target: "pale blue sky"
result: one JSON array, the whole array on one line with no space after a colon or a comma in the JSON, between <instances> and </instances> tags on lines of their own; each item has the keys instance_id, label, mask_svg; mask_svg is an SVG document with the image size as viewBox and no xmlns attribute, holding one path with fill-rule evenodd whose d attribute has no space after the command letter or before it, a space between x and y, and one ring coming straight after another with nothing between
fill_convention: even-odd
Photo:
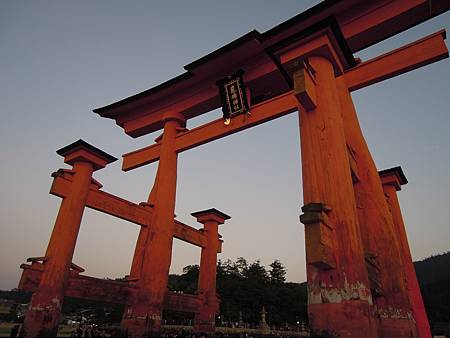
<instances>
[{"instance_id":1,"label":"pale blue sky","mask_svg":"<svg viewBox=\"0 0 450 338\"><path fill-rule=\"evenodd\" d=\"M303 11L318 1L113 1L0 1L0 153L1 157L0 176L1 191L0 204L0 290L16 287L21 273L19 266L29 256L43 256L61 200L48 194L51 182L50 173L65 166L55 150L81 138L117 157L127 152L153 143L154 134L137 139L128 138L112 121L98 117L92 110L157 85L183 72L183 66L253 29L262 32ZM225 241L220 259L243 256L250 260L260 258L265 265L278 258L287 265L289 281L305 280L304 240L303 227L298 220L302 202L299 137L296 113L181 154L179 158L179 174L176 212L180 220L199 227L189 213L214 206L234 217L220 228ZM450 63L448 59L356 92L353 96L366 138L379 169L401 165L410 183L399 193L414 259L450 250L450 151L450 88ZM118 277L128 273L138 231L138 226L86 209L73 262L86 268L86 274L101 277ZM146 200L156 172L156 163L127 173L121 172L119 161L94 174L104 185L104 190L136 202ZM447 13L358 54L364 60L450 26L450 15ZM172 272L180 272L184 265L199 263L199 249L175 240ZM219 111L191 122L192 126L220 116Z\"/></svg>"}]
</instances>

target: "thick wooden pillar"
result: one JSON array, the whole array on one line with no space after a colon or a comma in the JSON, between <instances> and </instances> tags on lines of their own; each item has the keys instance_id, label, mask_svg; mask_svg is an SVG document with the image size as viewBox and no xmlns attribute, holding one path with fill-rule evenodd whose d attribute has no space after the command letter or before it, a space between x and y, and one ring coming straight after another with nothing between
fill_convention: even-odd
<instances>
[{"instance_id":1,"label":"thick wooden pillar","mask_svg":"<svg viewBox=\"0 0 450 338\"><path fill-rule=\"evenodd\" d=\"M128 279L133 283L138 280L141 273L143 259L145 248L145 242L146 244L149 228L149 226L145 227L141 227L139 233L136 243L135 249Z\"/></svg>"},{"instance_id":2,"label":"thick wooden pillar","mask_svg":"<svg viewBox=\"0 0 450 338\"><path fill-rule=\"evenodd\" d=\"M115 158L88 144L80 140L56 152L65 158L64 162L73 166L72 171L72 189L67 197L62 200L44 259L44 270L37 290L33 295L29 305L21 335L30 338L40 337L44 338L56 337L61 309L64 297L77 238L90 184L91 184L93 171L104 167L109 163L115 161Z\"/></svg>"},{"instance_id":3,"label":"thick wooden pillar","mask_svg":"<svg viewBox=\"0 0 450 338\"><path fill-rule=\"evenodd\" d=\"M411 315L411 308L406 286L406 269L402 258L403 253L400 249L399 235L389 211L376 167L362 133L353 103L345 82L344 77L339 77L337 82L348 152L348 160L351 164L352 176L362 240L364 248L367 268L369 275L369 280L379 328L379 334L384 337L417 337L416 327Z\"/></svg>"},{"instance_id":4,"label":"thick wooden pillar","mask_svg":"<svg viewBox=\"0 0 450 338\"><path fill-rule=\"evenodd\" d=\"M219 247L219 242L218 225L223 223L231 217L213 208L206 210L190 214L198 219L196 220L204 225L203 231L206 235L207 243L205 247L202 247L199 273L198 288L197 292L200 300L200 307L195 315L194 326L194 332L200 333L215 334L215 315L218 308L218 300L216 294L216 281L217 259L217 254Z\"/></svg>"},{"instance_id":5,"label":"thick wooden pillar","mask_svg":"<svg viewBox=\"0 0 450 338\"><path fill-rule=\"evenodd\" d=\"M140 274L137 282L138 290L136 296L126 310L122 323L122 329L132 337L153 336L159 335L162 317L162 310L167 288L168 275L171 261L174 228L173 230L176 193L177 171L177 154L175 150L175 137L180 127L184 127L185 119L181 114L167 113L164 119L164 130L161 141L161 147L158 171L158 181L153 209L152 218L144 246Z\"/></svg>"},{"instance_id":6,"label":"thick wooden pillar","mask_svg":"<svg viewBox=\"0 0 450 338\"><path fill-rule=\"evenodd\" d=\"M406 279L409 298L411 304L413 316L416 322L418 334L420 338L431 338L431 333L429 324L415 270L413 263L406 232L398 199L397 192L401 190L401 185L407 184L407 180L401 168L397 167L385 170L379 172L383 186L383 188L391 213L402 253L403 262L406 272Z\"/></svg>"},{"instance_id":7,"label":"thick wooden pillar","mask_svg":"<svg viewBox=\"0 0 450 338\"><path fill-rule=\"evenodd\" d=\"M130 271L130 281L134 281L139 278L141 272L143 259L145 251L145 245L151 224L148 224L146 227L142 226L140 230L136 244ZM140 203L140 205L151 209L154 205L155 201L157 188L158 184L158 172L157 172L154 183L153 187L149 195L147 203Z\"/></svg>"},{"instance_id":8,"label":"thick wooden pillar","mask_svg":"<svg viewBox=\"0 0 450 338\"><path fill-rule=\"evenodd\" d=\"M346 337L376 337L371 312L372 299L370 291L359 227L348 158L339 98L333 66L327 58L314 56L308 59L311 68L309 74L314 77L316 100L307 112L302 105L299 110L304 205L301 220L305 225L308 295L308 311L310 326L313 332ZM304 76L294 74L295 88L303 87Z\"/></svg>"}]
</instances>

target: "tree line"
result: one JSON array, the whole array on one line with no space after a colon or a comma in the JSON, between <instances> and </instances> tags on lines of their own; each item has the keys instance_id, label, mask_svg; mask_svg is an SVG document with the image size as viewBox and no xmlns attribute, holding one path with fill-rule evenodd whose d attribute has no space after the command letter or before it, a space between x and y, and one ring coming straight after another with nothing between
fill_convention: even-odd
<instances>
[{"instance_id":1,"label":"tree line","mask_svg":"<svg viewBox=\"0 0 450 338\"><path fill-rule=\"evenodd\" d=\"M266 319L271 326L295 325L299 322L307 320L306 308L307 304L307 296L306 283L296 283L286 282L286 267L278 260L273 261L266 269L258 260L250 263L245 259L241 257L236 260L219 261L217 267L217 292L220 298L220 322L238 322L240 318L239 313L242 313L242 321L251 324L258 324L261 318L261 310L264 305L267 312ZM419 262L415 262L415 267L427 313L431 324L438 322L450 322L450 252L431 257ZM101 322L120 322L124 306L67 298L63 302L63 313L67 314L76 312L81 309L91 308ZM196 294L199 270L199 265L189 265L184 268L182 275L169 275L169 290L187 293ZM20 304L28 303L31 293L15 291L0 291L0 299L10 300ZM165 312L164 318L176 320L185 318L192 319L192 314ZM2 315L0 319L7 320L13 319L17 320L15 310L14 313Z\"/></svg>"},{"instance_id":2,"label":"tree line","mask_svg":"<svg viewBox=\"0 0 450 338\"><path fill-rule=\"evenodd\" d=\"M263 306L267 312L266 319L269 324L280 327L287 324L293 326L302 321L307 321L306 305L307 301L306 283L296 283L286 282L286 268L279 260L275 260L270 264L268 269L262 265L260 261L248 262L243 256L234 260L219 261L217 267L217 292L220 298L220 314L222 322L239 322L240 316L244 322L255 325L261 320L261 311ZM174 291L181 291L185 293L196 293L199 270L199 265L189 265L184 268L182 275L169 275L169 290Z\"/></svg>"}]
</instances>

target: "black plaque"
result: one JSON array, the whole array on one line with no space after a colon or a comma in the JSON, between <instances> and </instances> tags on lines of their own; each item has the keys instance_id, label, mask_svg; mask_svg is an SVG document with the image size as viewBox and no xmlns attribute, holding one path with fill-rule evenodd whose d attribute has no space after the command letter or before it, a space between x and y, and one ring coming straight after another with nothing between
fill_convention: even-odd
<instances>
[{"instance_id":1,"label":"black plaque","mask_svg":"<svg viewBox=\"0 0 450 338\"><path fill-rule=\"evenodd\" d=\"M222 104L223 117L226 121L237 115L243 114L248 112L249 108L246 95L246 91L242 76L244 71L240 71L227 77L227 78L217 81L218 86Z\"/></svg>"}]
</instances>

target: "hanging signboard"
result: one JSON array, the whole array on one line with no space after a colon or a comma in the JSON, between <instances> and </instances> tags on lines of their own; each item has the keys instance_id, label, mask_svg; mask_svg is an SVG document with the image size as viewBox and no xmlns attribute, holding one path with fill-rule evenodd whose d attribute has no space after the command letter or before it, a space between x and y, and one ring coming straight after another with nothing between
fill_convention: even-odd
<instances>
[{"instance_id":1,"label":"hanging signboard","mask_svg":"<svg viewBox=\"0 0 450 338\"><path fill-rule=\"evenodd\" d=\"M222 104L223 117L227 126L230 122L232 117L249 112L249 106L247 100L246 94L246 90L244 84L242 75L244 71L240 71L227 77L227 78L217 81L217 84L219 88L219 91Z\"/></svg>"}]
</instances>

